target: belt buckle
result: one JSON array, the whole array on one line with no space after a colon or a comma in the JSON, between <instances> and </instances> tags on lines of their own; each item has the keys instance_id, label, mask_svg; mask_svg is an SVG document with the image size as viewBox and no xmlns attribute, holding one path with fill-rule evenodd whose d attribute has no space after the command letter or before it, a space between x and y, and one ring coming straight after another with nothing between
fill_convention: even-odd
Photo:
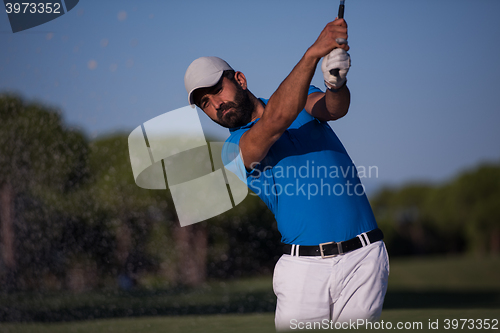
<instances>
[{"instance_id":1,"label":"belt buckle","mask_svg":"<svg viewBox=\"0 0 500 333\"><path fill-rule=\"evenodd\" d=\"M319 244L320 252L322 259L335 257L336 256L342 254L343 254L342 244L341 243L343 242L325 242L327 243L323 243ZM338 254L328 255L324 255L323 245L328 245L331 244L337 244Z\"/></svg>"}]
</instances>

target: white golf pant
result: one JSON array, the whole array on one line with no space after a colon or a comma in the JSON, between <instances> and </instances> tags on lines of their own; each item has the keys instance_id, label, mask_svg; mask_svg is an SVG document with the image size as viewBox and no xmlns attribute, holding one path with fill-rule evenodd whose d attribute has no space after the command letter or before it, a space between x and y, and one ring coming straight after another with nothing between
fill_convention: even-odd
<instances>
[{"instance_id":1,"label":"white golf pant","mask_svg":"<svg viewBox=\"0 0 500 333\"><path fill-rule=\"evenodd\" d=\"M334 257L323 259L319 256L299 256L283 255L276 264L273 280L273 288L277 298L275 321L276 329L280 331L294 329L308 323L329 321L338 322L360 319L375 321L380 317L387 286L389 271L389 264L387 252L383 241L378 241L369 245L348 253Z\"/></svg>"}]
</instances>

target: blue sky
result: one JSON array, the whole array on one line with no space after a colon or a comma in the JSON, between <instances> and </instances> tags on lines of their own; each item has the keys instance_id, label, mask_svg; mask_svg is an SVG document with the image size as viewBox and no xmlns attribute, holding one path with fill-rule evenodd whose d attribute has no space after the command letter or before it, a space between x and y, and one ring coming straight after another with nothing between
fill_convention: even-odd
<instances>
[{"instance_id":1,"label":"blue sky","mask_svg":"<svg viewBox=\"0 0 500 333\"><path fill-rule=\"evenodd\" d=\"M187 105L187 96L183 82L184 70L197 56L218 55L247 76L250 90L257 96L268 98L315 40L325 25L336 17L339 1L225 1L81 0L73 10L53 21L26 31L12 34L6 14L0 14L0 92L16 92L28 100L37 101L60 109L66 122L85 131L90 139L116 132L129 132L151 118ZM400 184L412 181L446 181L461 171L485 161L500 161L500 19L500 0L443 0L435 1L385 0L347 0L345 14L349 27L349 39L352 67L347 77L353 103L347 116L331 124L357 166L376 166L379 174L363 180L369 192L384 184ZM223 138L229 133L204 118L202 122L207 134ZM323 89L322 76L318 69L312 83Z\"/></svg>"}]
</instances>

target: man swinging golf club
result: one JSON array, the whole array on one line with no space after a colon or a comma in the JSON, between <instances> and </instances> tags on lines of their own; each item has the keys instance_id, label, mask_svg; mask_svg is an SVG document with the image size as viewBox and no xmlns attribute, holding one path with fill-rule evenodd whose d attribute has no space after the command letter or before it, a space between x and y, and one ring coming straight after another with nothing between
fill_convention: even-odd
<instances>
[{"instance_id":1,"label":"man swinging golf club","mask_svg":"<svg viewBox=\"0 0 500 333\"><path fill-rule=\"evenodd\" d=\"M250 91L244 74L234 70L222 59L215 57L201 57L192 62L185 73L185 83L190 105L196 104L214 121L231 130L222 154L225 165L242 179L267 205L275 215L284 245L284 254L276 264L273 280L273 288L277 298L275 323L278 330L299 328L311 323L342 322L360 319L375 321L380 316L387 287L389 264L382 233L379 229L353 163L336 135L327 122L346 116L350 102L350 92L346 85L346 76L350 66L349 47L347 43L347 25L343 18L327 24L317 39L307 50L301 59L268 100L256 98ZM324 75L326 93L310 84L317 65L324 56L321 67Z\"/></svg>"}]
</instances>

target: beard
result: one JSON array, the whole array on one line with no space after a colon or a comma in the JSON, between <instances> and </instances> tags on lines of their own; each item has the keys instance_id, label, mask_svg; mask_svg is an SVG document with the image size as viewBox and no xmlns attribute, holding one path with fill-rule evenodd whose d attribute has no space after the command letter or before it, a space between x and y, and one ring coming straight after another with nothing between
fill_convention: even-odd
<instances>
[{"instance_id":1,"label":"beard","mask_svg":"<svg viewBox=\"0 0 500 333\"><path fill-rule=\"evenodd\" d=\"M236 83L237 90L234 102L228 102L221 105L217 110L217 123L224 127L229 128L241 127L247 124L251 121L253 113L255 109L255 105L253 104L247 91L242 88ZM231 110L229 111L224 114L225 110Z\"/></svg>"}]
</instances>

